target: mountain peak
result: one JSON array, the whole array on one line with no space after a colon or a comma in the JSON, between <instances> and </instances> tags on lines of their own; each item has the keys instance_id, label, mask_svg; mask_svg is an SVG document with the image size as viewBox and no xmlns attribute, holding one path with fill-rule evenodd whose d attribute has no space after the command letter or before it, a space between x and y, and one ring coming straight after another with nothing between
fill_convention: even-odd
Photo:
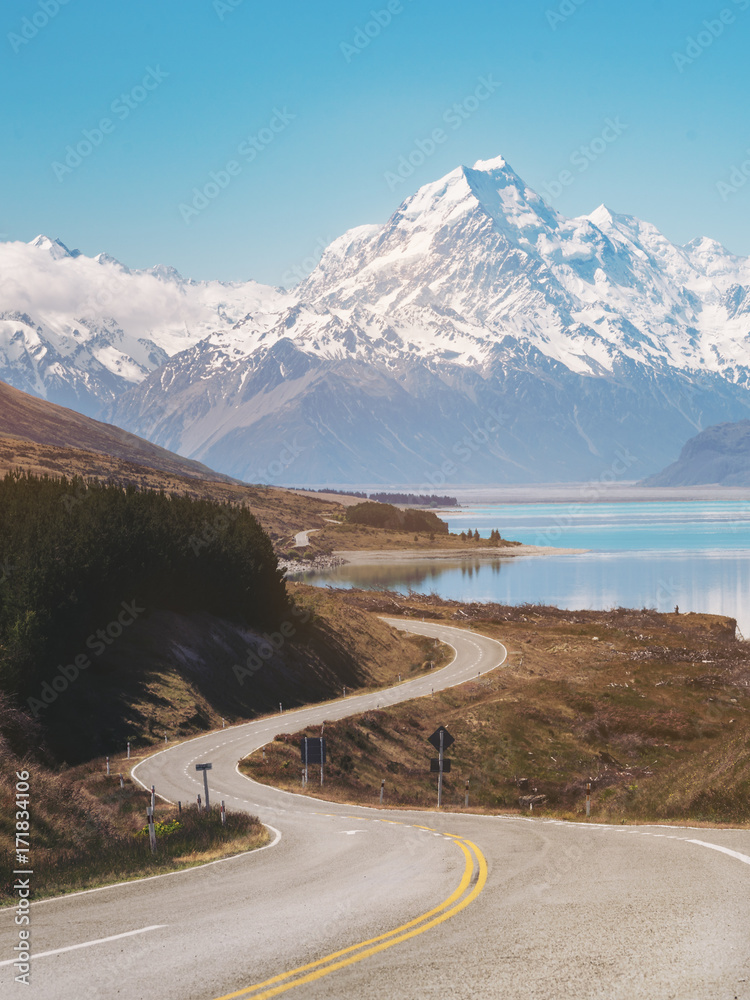
<instances>
[{"instance_id":1,"label":"mountain peak","mask_svg":"<svg viewBox=\"0 0 750 1000\"><path fill-rule=\"evenodd\" d=\"M30 241L28 245L37 248L46 250L56 259L60 259L64 257L76 258L82 253L78 250L71 250L63 243L58 239L53 240L43 234L39 234L34 240Z\"/></svg>"},{"instance_id":2,"label":"mountain peak","mask_svg":"<svg viewBox=\"0 0 750 1000\"><path fill-rule=\"evenodd\" d=\"M720 243L709 237L703 236L695 238L684 245L683 249L705 255L717 255L721 257L739 259Z\"/></svg>"},{"instance_id":3,"label":"mountain peak","mask_svg":"<svg viewBox=\"0 0 750 1000\"><path fill-rule=\"evenodd\" d=\"M181 285L186 281L176 268L170 265L158 264L148 269L148 272L161 281L167 282L171 281Z\"/></svg>"},{"instance_id":4,"label":"mountain peak","mask_svg":"<svg viewBox=\"0 0 750 1000\"><path fill-rule=\"evenodd\" d=\"M99 265L109 265L116 268L125 273L131 273L130 269L124 265L114 257L106 252L101 252L94 259Z\"/></svg>"},{"instance_id":5,"label":"mountain peak","mask_svg":"<svg viewBox=\"0 0 750 1000\"><path fill-rule=\"evenodd\" d=\"M501 154L493 158L485 160L480 159L476 161L472 169L481 172L492 172L498 170L506 170L510 169L507 161Z\"/></svg>"},{"instance_id":6,"label":"mountain peak","mask_svg":"<svg viewBox=\"0 0 750 1000\"><path fill-rule=\"evenodd\" d=\"M599 226L602 224L613 223L615 219L615 214L603 202L592 212L583 218L588 218L593 224Z\"/></svg>"}]
</instances>

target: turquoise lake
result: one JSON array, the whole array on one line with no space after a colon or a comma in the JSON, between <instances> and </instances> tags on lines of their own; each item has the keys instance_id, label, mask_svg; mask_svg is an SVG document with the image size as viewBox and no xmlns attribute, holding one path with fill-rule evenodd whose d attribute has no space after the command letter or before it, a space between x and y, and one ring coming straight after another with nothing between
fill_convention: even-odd
<instances>
[{"instance_id":1,"label":"turquoise lake","mask_svg":"<svg viewBox=\"0 0 750 1000\"><path fill-rule=\"evenodd\" d=\"M492 601L505 604L544 603L568 609L606 609L619 606L718 613L736 618L742 634L750 636L750 501L683 502L663 502L490 504L440 512L453 532L476 530L485 538L494 527L506 538L533 545L588 549L582 554L533 556L491 560L418 560L394 564L344 566L304 578L310 583L343 587L388 588L405 594L410 590L466 601Z\"/></svg>"}]
</instances>

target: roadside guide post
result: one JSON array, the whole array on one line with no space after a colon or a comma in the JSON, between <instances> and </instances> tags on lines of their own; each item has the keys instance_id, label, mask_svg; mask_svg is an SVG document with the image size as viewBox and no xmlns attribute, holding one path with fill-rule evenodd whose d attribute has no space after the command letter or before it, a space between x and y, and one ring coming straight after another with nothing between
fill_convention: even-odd
<instances>
[{"instance_id":1,"label":"roadside guide post","mask_svg":"<svg viewBox=\"0 0 750 1000\"><path fill-rule=\"evenodd\" d=\"M385 779L381 779L380 798L380 803L382 806L384 799L384 791Z\"/></svg>"},{"instance_id":2,"label":"roadside guide post","mask_svg":"<svg viewBox=\"0 0 750 1000\"><path fill-rule=\"evenodd\" d=\"M106 773L108 777L110 774L110 759L107 755L106 762Z\"/></svg>"},{"instance_id":3,"label":"roadside guide post","mask_svg":"<svg viewBox=\"0 0 750 1000\"><path fill-rule=\"evenodd\" d=\"M148 807L147 812L147 820L151 852L155 854L156 848L156 840L154 820L154 811L153 807Z\"/></svg>"},{"instance_id":4,"label":"roadside guide post","mask_svg":"<svg viewBox=\"0 0 750 1000\"><path fill-rule=\"evenodd\" d=\"M196 771L202 771L203 773L205 797L205 811L209 812L209 794L207 776L207 771L213 768L211 763L206 763L204 764L196 764L195 767Z\"/></svg>"},{"instance_id":5,"label":"roadside guide post","mask_svg":"<svg viewBox=\"0 0 750 1000\"><path fill-rule=\"evenodd\" d=\"M591 783L589 780L586 784L586 816L590 818L591 800Z\"/></svg>"},{"instance_id":6,"label":"roadside guide post","mask_svg":"<svg viewBox=\"0 0 750 1000\"><path fill-rule=\"evenodd\" d=\"M469 779L466 779L465 788L465 807L468 808L469 804Z\"/></svg>"}]
</instances>

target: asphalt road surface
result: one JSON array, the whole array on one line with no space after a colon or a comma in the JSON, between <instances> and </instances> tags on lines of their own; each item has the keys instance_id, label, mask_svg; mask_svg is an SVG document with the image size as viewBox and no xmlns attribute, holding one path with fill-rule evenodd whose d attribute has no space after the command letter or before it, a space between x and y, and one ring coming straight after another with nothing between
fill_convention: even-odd
<instances>
[{"instance_id":1,"label":"asphalt road surface","mask_svg":"<svg viewBox=\"0 0 750 1000\"><path fill-rule=\"evenodd\" d=\"M420 1000L454 998L621 1000L750 1000L750 831L568 824L544 820L345 807L260 786L237 772L237 760L281 733L432 692L501 666L507 653L499 642L443 624L392 621L397 625L450 642L457 654L449 666L386 691L287 713L200 737L156 754L136 767L134 777L170 800L194 801L203 784L194 764L209 761L211 801L257 813L275 836L268 848L195 869L31 905L32 961L31 986L14 982L13 947L19 941L11 909L0 912L0 996L65 1000L125 998L129 1000L248 1000L288 994L301 1000Z\"/></svg>"}]
</instances>

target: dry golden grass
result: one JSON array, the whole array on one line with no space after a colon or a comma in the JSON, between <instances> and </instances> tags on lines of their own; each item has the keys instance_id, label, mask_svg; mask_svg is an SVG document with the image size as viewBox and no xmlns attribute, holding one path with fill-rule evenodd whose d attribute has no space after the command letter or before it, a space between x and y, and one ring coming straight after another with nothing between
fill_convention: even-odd
<instances>
[{"instance_id":1,"label":"dry golden grass","mask_svg":"<svg viewBox=\"0 0 750 1000\"><path fill-rule=\"evenodd\" d=\"M328 554L337 551L349 551L362 550L366 551L385 550L423 551L438 550L470 555L499 548L516 547L521 543L503 540L493 543L485 538L478 542L462 539L456 534L403 531L370 527L363 525L343 523L337 525L327 524L323 529L310 536L310 545L305 553L310 556Z\"/></svg>"},{"instance_id":2,"label":"dry golden grass","mask_svg":"<svg viewBox=\"0 0 750 1000\"><path fill-rule=\"evenodd\" d=\"M206 815L185 802L182 811L157 799L155 814L158 824L179 823L172 833L157 830L157 853L152 855L144 826L151 795L130 780L127 767L122 767L124 787L120 788L117 762L112 762L112 774L107 777L105 761L99 760L58 774L26 761L25 768L29 771L30 835L34 899L186 868L263 846L271 837L257 818L244 813L228 813L225 827L216 808ZM12 843L15 771L19 763L5 757L0 792L2 803L0 826L5 844ZM13 899L11 875L0 884L0 902Z\"/></svg>"},{"instance_id":3,"label":"dry golden grass","mask_svg":"<svg viewBox=\"0 0 750 1000\"><path fill-rule=\"evenodd\" d=\"M429 616L452 623L470 620L474 629L502 640L509 649L509 665L485 678L433 696L325 726L331 760L324 796L347 802L377 803L381 779L386 778L386 802L393 806L434 807L436 776L427 770L434 751L425 740L439 723L446 724L457 740L450 752L454 767L445 780L445 804L457 808L463 802L466 778L470 780L470 809L482 811L517 811L521 795L546 795L544 814L583 818L586 780L594 781L592 818L602 821L668 821L746 825L750 820L750 650L735 638L732 621L710 615L660 615L653 611L565 612L550 608L502 608L353 592L347 600L391 614L398 608L412 616ZM304 732L269 745L265 762L257 753L247 763L248 772L258 779L301 791L298 741ZM320 787L311 781L309 794L320 795Z\"/></svg>"}]
</instances>

